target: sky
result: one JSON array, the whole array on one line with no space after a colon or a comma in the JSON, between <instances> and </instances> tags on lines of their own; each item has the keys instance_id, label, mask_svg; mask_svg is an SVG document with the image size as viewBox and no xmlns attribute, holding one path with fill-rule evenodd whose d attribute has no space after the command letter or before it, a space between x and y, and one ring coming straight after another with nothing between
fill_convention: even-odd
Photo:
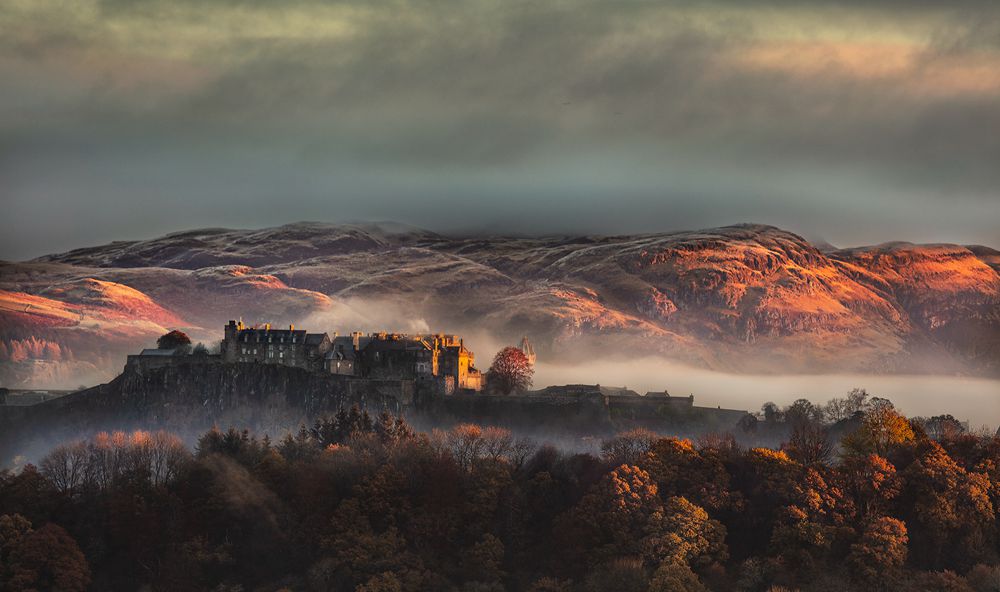
<instances>
[{"instance_id":1,"label":"sky","mask_svg":"<svg viewBox=\"0 0 1000 592\"><path fill-rule=\"evenodd\" d=\"M17 260L113 240L144 238L195 227L260 227L299 221L393 220L451 233L628 233L700 228L743 222L774 224L842 247L890 241L981 243L1000 248L1000 1L846 0L595 1L581 0L0 0L0 259Z\"/></svg>"}]
</instances>

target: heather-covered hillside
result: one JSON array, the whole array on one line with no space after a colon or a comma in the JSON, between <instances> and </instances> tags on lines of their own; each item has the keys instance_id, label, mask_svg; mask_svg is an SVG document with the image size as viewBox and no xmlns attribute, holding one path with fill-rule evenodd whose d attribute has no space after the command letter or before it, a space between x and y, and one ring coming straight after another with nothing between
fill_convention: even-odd
<instances>
[{"instance_id":1,"label":"heather-covered hillside","mask_svg":"<svg viewBox=\"0 0 1000 592\"><path fill-rule=\"evenodd\" d=\"M167 328L183 327L198 339L212 340L228 318L307 325L314 330L440 330L490 336L481 343L512 342L527 333L546 359L624 358L654 354L713 369L742 372L932 372L995 375L1000 371L1000 253L988 247L897 243L847 249L818 247L790 232L764 225L741 225L697 231L633 236L450 237L400 225L302 223L260 230L203 229L142 241L119 242L46 256L34 261L0 264L1 380L10 384L73 382L75 368L110 377L120 366L120 353L148 344ZM53 359L53 353L11 355L12 345L33 337L72 353L72 360Z\"/></svg>"}]
</instances>

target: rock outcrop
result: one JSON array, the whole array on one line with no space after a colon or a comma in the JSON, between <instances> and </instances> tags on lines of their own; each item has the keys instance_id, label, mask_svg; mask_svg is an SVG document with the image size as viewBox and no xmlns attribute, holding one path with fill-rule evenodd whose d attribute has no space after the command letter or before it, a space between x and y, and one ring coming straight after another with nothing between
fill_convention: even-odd
<instances>
[{"instance_id":1,"label":"rock outcrop","mask_svg":"<svg viewBox=\"0 0 1000 592\"><path fill-rule=\"evenodd\" d=\"M346 378L277 365L259 364L226 364L191 357L168 366L145 370L130 366L110 382L39 404L23 407L0 407L0 466L16 455L47 450L56 444L99 431L149 429L165 429L192 439L213 426L249 428L275 434L295 432L303 422L310 426L314 418L357 404L374 412L384 410L397 414L402 408L399 398L386 394L378 382L353 381Z\"/></svg>"}]
</instances>

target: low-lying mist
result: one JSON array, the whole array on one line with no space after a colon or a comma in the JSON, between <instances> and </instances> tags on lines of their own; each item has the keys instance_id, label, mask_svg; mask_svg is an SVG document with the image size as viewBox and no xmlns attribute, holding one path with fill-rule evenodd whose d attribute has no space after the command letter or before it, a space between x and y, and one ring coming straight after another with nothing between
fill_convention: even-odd
<instances>
[{"instance_id":1,"label":"low-lying mist","mask_svg":"<svg viewBox=\"0 0 1000 592\"><path fill-rule=\"evenodd\" d=\"M758 411L763 403L770 401L782 406L803 397L814 403L824 403L834 397L842 397L853 388L864 388L873 395L889 399L907 416L929 416L949 414L962 421L969 421L969 428L976 429L985 425L994 431L1000 423L1000 380L936 375L876 375L854 374L794 375L761 375L731 374L696 368L658 357L647 357L631 361L599 360L584 364L538 363L534 380L536 387L552 384L600 384L608 386L623 386L643 394L649 391L668 391L675 396L695 395L695 405Z\"/></svg>"}]
</instances>

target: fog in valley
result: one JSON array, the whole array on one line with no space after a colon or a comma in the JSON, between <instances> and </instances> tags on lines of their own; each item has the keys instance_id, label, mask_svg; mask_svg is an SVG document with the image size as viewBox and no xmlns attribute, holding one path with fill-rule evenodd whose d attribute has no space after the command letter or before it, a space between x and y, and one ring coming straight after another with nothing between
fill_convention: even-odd
<instances>
[{"instance_id":1,"label":"fog in valley","mask_svg":"<svg viewBox=\"0 0 1000 592\"><path fill-rule=\"evenodd\" d=\"M608 386L624 386L641 393L666 390L675 396L695 395L695 405L759 411L762 404L769 401L784 406L799 398L805 398L816 404L824 403L834 397L842 397L853 388L863 388L873 395L889 399L907 416L929 416L949 414L962 421L968 421L971 430L986 425L993 431L1000 425L1000 380L938 375L875 375L853 374L795 375L753 375L724 373L682 365L662 358L648 357L632 361L596 361L585 364L538 363L535 376L535 385L578 383L597 383Z\"/></svg>"}]
</instances>

